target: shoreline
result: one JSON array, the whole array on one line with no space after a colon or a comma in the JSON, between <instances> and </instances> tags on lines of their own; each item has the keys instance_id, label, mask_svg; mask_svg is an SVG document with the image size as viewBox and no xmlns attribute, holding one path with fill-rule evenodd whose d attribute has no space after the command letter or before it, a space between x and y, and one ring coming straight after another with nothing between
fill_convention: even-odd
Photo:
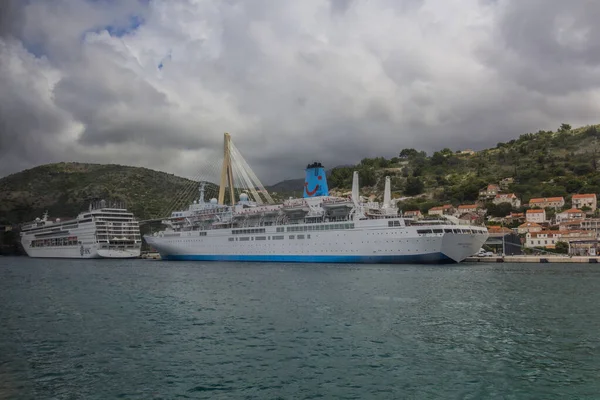
<instances>
[{"instance_id":1,"label":"shoreline","mask_svg":"<svg viewBox=\"0 0 600 400\"><path fill-rule=\"evenodd\" d=\"M468 257L462 263L475 263L479 262L498 263L600 263L600 256L578 256L556 255L547 255L543 256L531 255L517 255L513 256L508 256L478 257L474 256Z\"/></svg>"}]
</instances>

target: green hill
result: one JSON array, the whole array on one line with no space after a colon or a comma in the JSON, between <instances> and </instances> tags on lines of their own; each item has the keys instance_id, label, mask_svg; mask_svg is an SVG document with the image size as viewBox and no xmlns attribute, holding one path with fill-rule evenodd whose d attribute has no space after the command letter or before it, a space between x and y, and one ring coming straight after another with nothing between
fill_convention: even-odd
<instances>
[{"instance_id":1,"label":"green hill","mask_svg":"<svg viewBox=\"0 0 600 400\"><path fill-rule=\"evenodd\" d=\"M0 179L0 222L16 224L39 217L47 210L51 218L60 217L73 217L88 207L90 201L95 199L118 200L125 201L129 209L140 219L156 217L173 205L174 194L182 193L189 189L188 201L197 195L195 182L174 175L143 168L118 165L110 165L75 163L58 163L44 165L23 171Z\"/></svg>"},{"instance_id":2,"label":"green hill","mask_svg":"<svg viewBox=\"0 0 600 400\"><path fill-rule=\"evenodd\" d=\"M381 158L364 159L354 167L333 168L329 182L331 187L347 190L351 187L352 170L359 170L362 191L380 196L383 189L384 175L390 175L395 197L409 196L414 198L399 204L403 209L418 208L424 211L432 206L444 203L460 204L477 201L479 191L491 183L496 183L505 178L514 178L514 183L505 188L505 192L514 192L525 204L531 197L564 196L567 200L574 193L600 193L600 175L598 168L600 153L600 125L589 126L573 129L565 123L556 131L539 131L535 133L528 133L506 143L498 143L495 147L470 154L459 149L443 149L429 156L424 152L413 149L400 149L397 157L390 159Z\"/></svg>"}]
</instances>

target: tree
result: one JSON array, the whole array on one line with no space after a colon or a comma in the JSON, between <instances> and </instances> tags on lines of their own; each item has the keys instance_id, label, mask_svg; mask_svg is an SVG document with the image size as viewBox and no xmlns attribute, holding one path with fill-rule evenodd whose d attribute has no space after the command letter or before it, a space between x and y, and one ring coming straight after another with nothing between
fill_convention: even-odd
<instances>
[{"instance_id":1,"label":"tree","mask_svg":"<svg viewBox=\"0 0 600 400\"><path fill-rule=\"evenodd\" d=\"M558 241L555 246L555 252L558 253L563 254L567 254L569 249L569 245L567 242L559 241Z\"/></svg>"},{"instance_id":2,"label":"tree","mask_svg":"<svg viewBox=\"0 0 600 400\"><path fill-rule=\"evenodd\" d=\"M571 131L572 128L571 125L564 123L563 122L558 130L560 132L567 132Z\"/></svg>"},{"instance_id":3,"label":"tree","mask_svg":"<svg viewBox=\"0 0 600 400\"><path fill-rule=\"evenodd\" d=\"M358 171L359 173L359 177L361 186L367 186L365 187L373 186L375 185L377 181L375 173L373 169L371 168L365 169L367 168L363 168Z\"/></svg>"},{"instance_id":4,"label":"tree","mask_svg":"<svg viewBox=\"0 0 600 400\"><path fill-rule=\"evenodd\" d=\"M501 203L497 205L493 203L489 203L486 205L487 213L487 214L493 217L497 217L499 218L507 216L512 211L512 207L510 203Z\"/></svg>"},{"instance_id":5,"label":"tree","mask_svg":"<svg viewBox=\"0 0 600 400\"><path fill-rule=\"evenodd\" d=\"M408 177L404 192L407 195L412 196L417 195L422 193L424 189L424 185L422 181L419 177Z\"/></svg>"},{"instance_id":6,"label":"tree","mask_svg":"<svg viewBox=\"0 0 600 400\"><path fill-rule=\"evenodd\" d=\"M404 149L399 153L399 157L402 158L407 158L415 156L419 153L418 152L416 149L412 148L406 148L408 149Z\"/></svg>"},{"instance_id":7,"label":"tree","mask_svg":"<svg viewBox=\"0 0 600 400\"><path fill-rule=\"evenodd\" d=\"M431 165L436 166L440 165L444 165L446 161L446 159L445 155L441 152L434 152L434 153L431 158Z\"/></svg>"}]
</instances>

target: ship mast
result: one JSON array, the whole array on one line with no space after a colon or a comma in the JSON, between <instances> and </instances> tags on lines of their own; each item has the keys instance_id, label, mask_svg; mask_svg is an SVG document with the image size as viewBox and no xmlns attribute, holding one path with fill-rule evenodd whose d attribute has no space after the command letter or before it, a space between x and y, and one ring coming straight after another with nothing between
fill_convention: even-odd
<instances>
[{"instance_id":1,"label":"ship mast","mask_svg":"<svg viewBox=\"0 0 600 400\"><path fill-rule=\"evenodd\" d=\"M230 146L231 140L229 133L224 133L224 153L222 169L220 183L218 200L218 204L223 205L224 203L225 189L227 184L229 186L230 194L230 200L232 207L235 203L234 191L233 178L233 171L232 171Z\"/></svg>"}]
</instances>

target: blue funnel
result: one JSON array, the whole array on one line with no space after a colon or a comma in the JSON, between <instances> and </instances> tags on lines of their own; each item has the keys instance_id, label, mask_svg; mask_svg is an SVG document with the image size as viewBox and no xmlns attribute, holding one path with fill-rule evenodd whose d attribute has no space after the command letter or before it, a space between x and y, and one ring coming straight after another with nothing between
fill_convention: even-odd
<instances>
[{"instance_id":1,"label":"blue funnel","mask_svg":"<svg viewBox=\"0 0 600 400\"><path fill-rule=\"evenodd\" d=\"M321 163L315 162L315 163L307 165L306 170L304 188L303 197L305 198L310 197L327 196L329 195L326 174L324 168Z\"/></svg>"}]
</instances>

